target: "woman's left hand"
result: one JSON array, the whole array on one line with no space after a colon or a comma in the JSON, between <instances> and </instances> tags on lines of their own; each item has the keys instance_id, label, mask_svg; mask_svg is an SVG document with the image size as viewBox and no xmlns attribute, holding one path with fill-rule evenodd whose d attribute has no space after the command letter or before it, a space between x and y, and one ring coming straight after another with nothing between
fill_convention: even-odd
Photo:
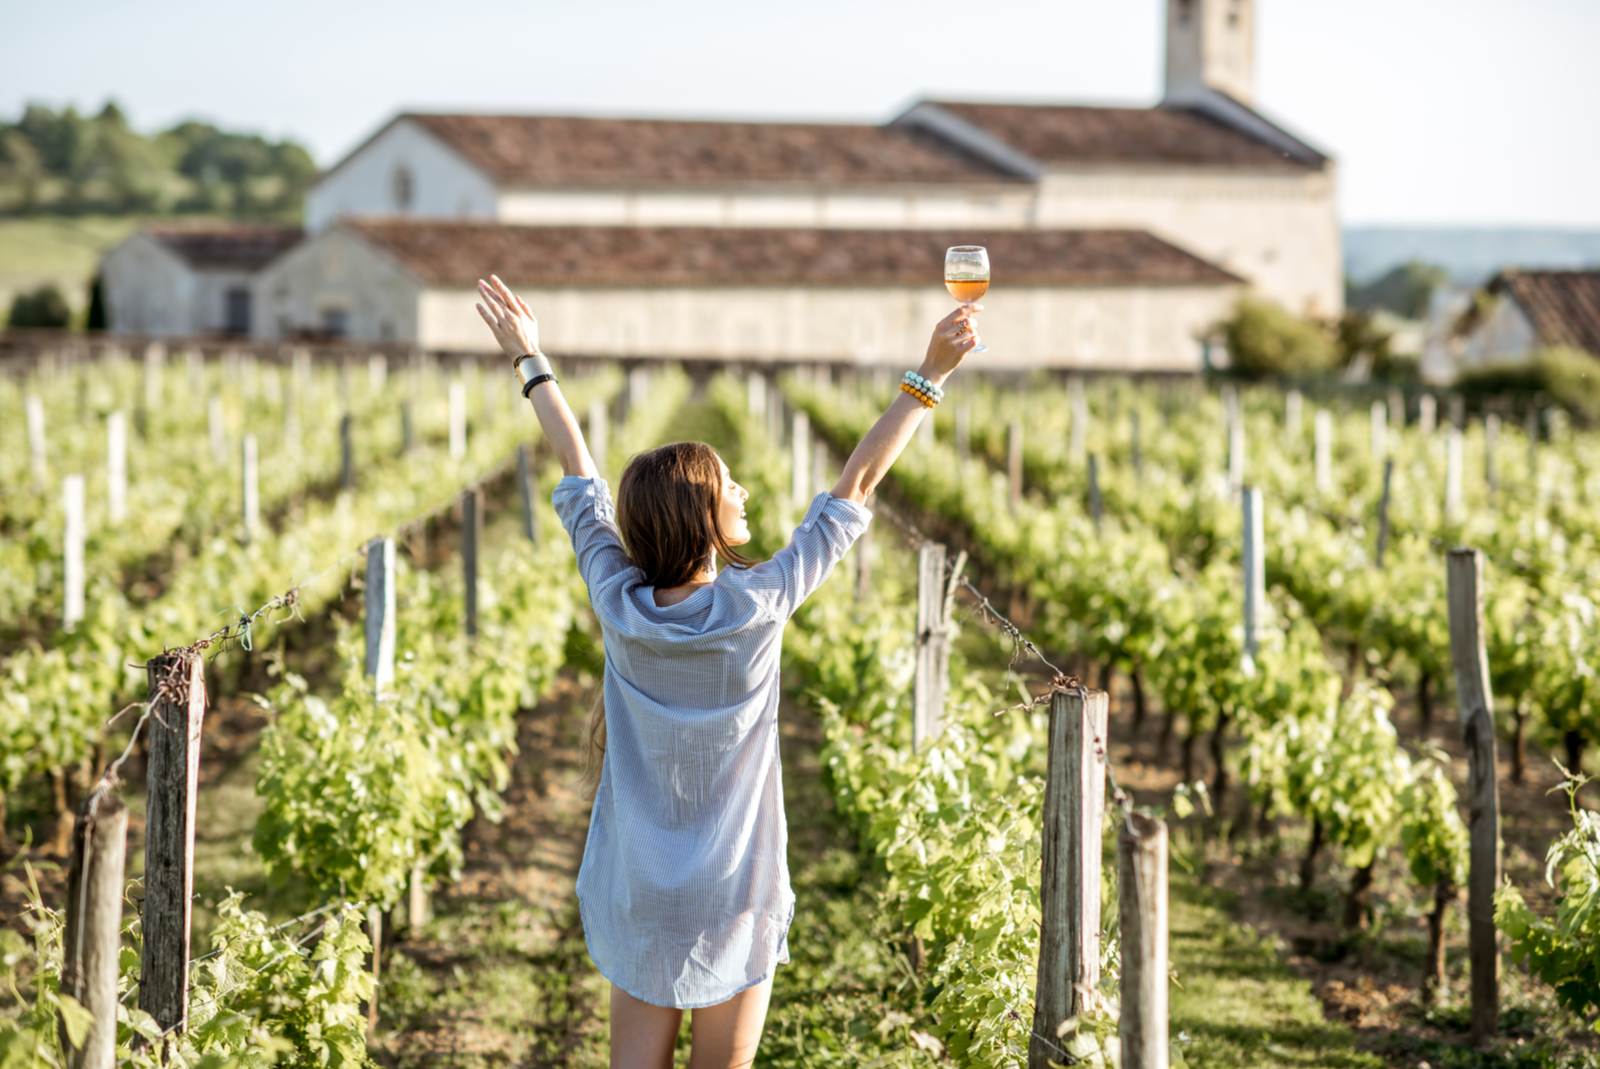
<instances>
[{"instance_id":1,"label":"woman's left hand","mask_svg":"<svg viewBox=\"0 0 1600 1069\"><path fill-rule=\"evenodd\" d=\"M485 301L475 306L493 333L502 350L513 359L538 351L538 322L523 300L512 293L497 276L492 275L489 283L479 280L478 289Z\"/></svg>"}]
</instances>

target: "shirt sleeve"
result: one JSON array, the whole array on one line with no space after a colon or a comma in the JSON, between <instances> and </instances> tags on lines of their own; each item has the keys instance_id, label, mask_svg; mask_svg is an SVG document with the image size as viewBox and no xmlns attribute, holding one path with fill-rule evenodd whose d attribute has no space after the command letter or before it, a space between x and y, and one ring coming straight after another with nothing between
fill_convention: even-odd
<instances>
[{"instance_id":1,"label":"shirt sleeve","mask_svg":"<svg viewBox=\"0 0 1600 1069\"><path fill-rule=\"evenodd\" d=\"M553 492L552 504L573 544L581 576L591 591L600 583L632 566L623 547L615 521L615 510L607 483L603 479L564 476Z\"/></svg>"},{"instance_id":2,"label":"shirt sleeve","mask_svg":"<svg viewBox=\"0 0 1600 1069\"><path fill-rule=\"evenodd\" d=\"M815 498L788 545L771 559L750 569L745 584L751 595L779 620L787 620L828 577L834 567L868 527L873 513L863 505L822 492Z\"/></svg>"}]
</instances>

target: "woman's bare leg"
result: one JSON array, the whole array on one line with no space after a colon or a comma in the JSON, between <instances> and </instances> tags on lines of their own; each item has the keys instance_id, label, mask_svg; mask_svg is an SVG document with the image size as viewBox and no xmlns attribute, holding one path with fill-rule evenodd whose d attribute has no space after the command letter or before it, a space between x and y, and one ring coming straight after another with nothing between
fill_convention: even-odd
<instances>
[{"instance_id":1,"label":"woman's bare leg","mask_svg":"<svg viewBox=\"0 0 1600 1069\"><path fill-rule=\"evenodd\" d=\"M762 1033L772 987L772 978L746 990L723 1003L691 1012L691 1025L693 1041L689 1069L748 1069L753 1063Z\"/></svg>"},{"instance_id":2,"label":"woman's bare leg","mask_svg":"<svg viewBox=\"0 0 1600 1069\"><path fill-rule=\"evenodd\" d=\"M682 1019L682 1010L661 1007L636 999L612 983L610 990L610 1069L672 1069L675 1046Z\"/></svg>"}]
</instances>

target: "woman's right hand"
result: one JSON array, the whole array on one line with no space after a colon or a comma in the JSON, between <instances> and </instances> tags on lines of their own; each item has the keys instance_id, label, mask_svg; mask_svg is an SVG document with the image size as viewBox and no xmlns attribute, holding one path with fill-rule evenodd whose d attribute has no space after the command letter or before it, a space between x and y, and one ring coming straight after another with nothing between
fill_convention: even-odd
<instances>
[{"instance_id":1,"label":"woman's right hand","mask_svg":"<svg viewBox=\"0 0 1600 1069\"><path fill-rule=\"evenodd\" d=\"M959 366L966 355L980 343L973 317L984 308L979 304L962 304L940 321L934 329L920 373L938 385Z\"/></svg>"}]
</instances>

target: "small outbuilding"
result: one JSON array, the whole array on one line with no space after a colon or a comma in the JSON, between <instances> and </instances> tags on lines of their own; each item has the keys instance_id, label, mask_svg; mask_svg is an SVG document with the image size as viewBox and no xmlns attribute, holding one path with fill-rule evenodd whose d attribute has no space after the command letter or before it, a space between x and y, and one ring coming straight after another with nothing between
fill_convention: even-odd
<instances>
[{"instance_id":1,"label":"small outbuilding","mask_svg":"<svg viewBox=\"0 0 1600 1069\"><path fill-rule=\"evenodd\" d=\"M1488 362L1523 360L1539 349L1559 346L1582 350L1600 358L1600 270L1507 270L1500 273L1480 292L1457 326L1460 339L1459 362L1466 366Z\"/></svg>"},{"instance_id":2,"label":"small outbuilding","mask_svg":"<svg viewBox=\"0 0 1600 1069\"><path fill-rule=\"evenodd\" d=\"M147 226L107 253L100 264L110 328L114 333L152 336L249 335L257 328L254 300L254 280L260 269L303 239L303 232L296 228L233 225L197 227Z\"/></svg>"},{"instance_id":3,"label":"small outbuilding","mask_svg":"<svg viewBox=\"0 0 1600 1069\"><path fill-rule=\"evenodd\" d=\"M491 222L342 219L281 257L258 277L258 339L322 334L360 341L403 341L431 350L483 351L493 344L474 308L476 280L495 272L526 295L540 317L541 343L550 353L590 357L902 364L920 357L931 325L954 306L941 281L945 249L953 244L987 245L996 271L981 325L991 369L1062 368L1193 373L1202 367L1202 337L1228 313L1245 284L1240 278L1153 235L1137 230L1019 230L973 231L723 227L525 226Z\"/></svg>"}]
</instances>

